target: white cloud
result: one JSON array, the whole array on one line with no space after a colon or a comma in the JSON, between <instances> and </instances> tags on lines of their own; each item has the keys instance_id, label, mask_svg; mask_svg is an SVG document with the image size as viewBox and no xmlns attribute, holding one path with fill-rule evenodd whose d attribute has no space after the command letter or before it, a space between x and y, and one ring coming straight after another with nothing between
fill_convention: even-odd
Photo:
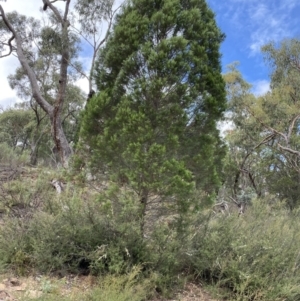
<instances>
[{"instance_id":1,"label":"white cloud","mask_svg":"<svg viewBox=\"0 0 300 301\"><path fill-rule=\"evenodd\" d=\"M24 15L28 16L37 17L41 15L40 10L42 7L42 1L36 0L28 1L16 0L11 1L1 2L1 4L3 8L6 13L9 12L16 10Z\"/></svg>"},{"instance_id":2,"label":"white cloud","mask_svg":"<svg viewBox=\"0 0 300 301\"><path fill-rule=\"evenodd\" d=\"M252 56L260 53L261 46L271 41L275 41L276 42L288 37L299 35L298 19L290 16L298 10L300 14L300 0L294 0L229 0L225 2L218 0L208 0L213 6L217 12L217 16L227 24L231 24L231 31L226 33L227 35L238 36L242 45L246 44Z\"/></svg>"},{"instance_id":3,"label":"white cloud","mask_svg":"<svg viewBox=\"0 0 300 301\"><path fill-rule=\"evenodd\" d=\"M256 3L248 6L247 12L251 26L250 45L251 55L256 55L254 54L260 53L261 47L265 44L271 41L278 41L293 34L293 30L291 22L289 17L291 10L295 6L290 6L289 8L280 6L272 6L272 4L269 0L264 3ZM282 0L280 1L282 4Z\"/></svg>"},{"instance_id":4,"label":"white cloud","mask_svg":"<svg viewBox=\"0 0 300 301\"><path fill-rule=\"evenodd\" d=\"M224 118L225 116L225 120L221 121L220 120L217 124L217 127L220 132L220 136L223 138L225 137L228 132L229 131L233 130L235 127L234 123L229 119L232 117L232 113L230 112L226 112Z\"/></svg>"},{"instance_id":5,"label":"white cloud","mask_svg":"<svg viewBox=\"0 0 300 301\"><path fill-rule=\"evenodd\" d=\"M259 96L263 95L269 91L270 91L270 82L266 80L259 80L252 83L252 91L254 95Z\"/></svg>"},{"instance_id":6,"label":"white cloud","mask_svg":"<svg viewBox=\"0 0 300 301\"><path fill-rule=\"evenodd\" d=\"M89 84L87 79L85 78L80 78L82 79L77 80L75 84L84 91L84 92L88 94L89 92Z\"/></svg>"}]
</instances>

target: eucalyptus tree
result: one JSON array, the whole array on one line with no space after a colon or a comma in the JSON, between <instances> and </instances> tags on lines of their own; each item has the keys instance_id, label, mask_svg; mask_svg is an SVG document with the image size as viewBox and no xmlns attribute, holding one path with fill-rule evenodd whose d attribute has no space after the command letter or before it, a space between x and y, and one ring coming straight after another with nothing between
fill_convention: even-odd
<instances>
[{"instance_id":1,"label":"eucalyptus tree","mask_svg":"<svg viewBox=\"0 0 300 301\"><path fill-rule=\"evenodd\" d=\"M300 205L300 187L299 183L300 177L300 98L300 39L285 39L278 44L272 43L265 45L262 49L266 62L270 66L271 87L271 91L259 99L258 108L250 110L256 121L260 126L262 132L273 136L273 163L269 171L268 180L270 184L270 189L286 200L291 209Z\"/></svg>"},{"instance_id":2,"label":"eucalyptus tree","mask_svg":"<svg viewBox=\"0 0 300 301\"><path fill-rule=\"evenodd\" d=\"M5 143L15 151L18 146L21 152L29 148L30 140L30 136L32 129L32 121L34 120L33 111L15 107L17 108L11 108L0 113L0 143Z\"/></svg>"},{"instance_id":3,"label":"eucalyptus tree","mask_svg":"<svg viewBox=\"0 0 300 301\"><path fill-rule=\"evenodd\" d=\"M94 57L106 40L114 17L113 0L94 0L90 1L82 0L74 1L74 8L71 7L72 0L58 1L41 0L42 5L47 17L47 24L42 26L39 21L21 15L16 12L6 14L1 4L0 7L0 15L1 19L0 26L0 45L1 57L16 55L21 65L22 71L18 70L15 79L23 72L29 84L23 88L15 81L15 85L27 95L32 96L35 101L47 115L50 121L52 138L63 165L67 166L68 160L73 152L63 127L63 118L62 113L66 104L68 85L73 84L76 76L84 76L89 80L90 92L93 88L89 70L85 71L76 60L78 53L78 45L84 38L93 47L91 62L92 66L87 69L93 70ZM102 32L99 23L108 21L107 35L101 36ZM56 6L57 2L64 2L62 11ZM75 28L78 23L80 28Z\"/></svg>"},{"instance_id":4,"label":"eucalyptus tree","mask_svg":"<svg viewBox=\"0 0 300 301\"><path fill-rule=\"evenodd\" d=\"M32 96L30 83L22 67L16 69L15 73L8 77L10 85L16 91L18 96L24 101L24 105L33 111L34 121L35 125L31 133L30 140L31 153L30 162L33 165L37 164L38 160L42 156L48 162L57 163L58 158L56 148L53 144L50 131L51 125L49 116L45 113ZM85 97L80 88L74 85L77 75L70 73L68 77L68 84L66 88L65 99L61 113L62 127L68 141L74 141L75 134L78 126L80 113L82 109ZM55 102L55 93L57 89L58 75L57 73L58 65L52 55L47 50L46 55L41 52L37 59L31 58L31 64L34 68L40 90L44 97L52 106Z\"/></svg>"},{"instance_id":5,"label":"eucalyptus tree","mask_svg":"<svg viewBox=\"0 0 300 301\"><path fill-rule=\"evenodd\" d=\"M293 168L300 172L300 134L299 130L300 122L300 40L296 39L288 39L282 41L278 46L273 43L265 45L262 49L265 59L271 70L271 84L272 92L265 95L260 101L260 112L255 112L256 119L263 129L276 137L275 145L284 155L285 153Z\"/></svg>"},{"instance_id":6,"label":"eucalyptus tree","mask_svg":"<svg viewBox=\"0 0 300 301\"><path fill-rule=\"evenodd\" d=\"M225 186L229 189L231 197L238 201L240 195L246 190L253 189L258 196L263 195L265 181L261 166L263 161L261 155L264 154L265 158L267 153L266 149L274 136L262 135L260 127L248 110L249 105L256 105L257 99L251 91L251 85L244 80L237 67L239 63L234 63L228 66L228 72L224 74L224 79L226 84L227 98L228 103L227 122L231 123L231 128L226 133L225 139L228 147L228 151L226 159L225 172Z\"/></svg>"},{"instance_id":7,"label":"eucalyptus tree","mask_svg":"<svg viewBox=\"0 0 300 301\"><path fill-rule=\"evenodd\" d=\"M300 96L300 43L298 39L283 40L279 45L271 44L266 45L262 48L266 61L271 68L271 90L264 95L255 97L250 91L250 87L242 78L240 74L235 68L224 77L227 83L231 114L231 119L236 126L228 136L231 153L232 167L236 171L231 184L236 195L245 174L248 179L247 185L251 185L260 196L263 191L275 194L281 198L286 200L288 205L291 209L299 205L299 199L300 188L299 184L300 174L300 134L299 130L300 122L299 106Z\"/></svg>"}]
</instances>

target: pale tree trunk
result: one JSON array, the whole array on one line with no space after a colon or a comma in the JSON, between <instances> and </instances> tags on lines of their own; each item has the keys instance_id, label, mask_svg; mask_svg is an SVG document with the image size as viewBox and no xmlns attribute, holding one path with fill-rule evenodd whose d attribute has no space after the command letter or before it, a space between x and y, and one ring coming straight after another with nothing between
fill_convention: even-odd
<instances>
[{"instance_id":1,"label":"pale tree trunk","mask_svg":"<svg viewBox=\"0 0 300 301\"><path fill-rule=\"evenodd\" d=\"M55 15L61 24L62 36L62 47L60 73L59 88L54 106L48 103L41 93L36 76L25 55L22 46L22 38L9 22L1 5L0 6L0 15L5 25L12 35L7 44L9 46L10 50L9 54L16 49L17 56L24 71L28 77L31 86L33 97L39 105L47 114L50 118L51 124L51 132L53 140L60 156L61 162L64 167L68 167L68 160L72 154L72 150L67 140L62 126L61 115L65 97L67 82L67 70L69 63L70 54L69 53L69 35L68 30L69 22L67 18L69 10L70 0L66 0L65 9L63 17L56 7L48 0L43 0L43 2ZM15 49L11 44L14 39L15 41Z\"/></svg>"},{"instance_id":2,"label":"pale tree trunk","mask_svg":"<svg viewBox=\"0 0 300 301\"><path fill-rule=\"evenodd\" d=\"M62 19L60 15L56 8L47 0L43 0L43 2L48 4L49 6L60 20L62 28L62 45L61 62L60 71L59 88L56 99L55 105L50 115L51 127L51 132L58 152L60 156L62 165L67 168L68 164L68 159L72 154L72 150L68 142L63 129L61 117L66 91L67 83L67 71L69 64L70 57L69 48L69 35L68 28L70 24L67 18L70 0L67 1L65 11L63 18Z\"/></svg>"}]
</instances>

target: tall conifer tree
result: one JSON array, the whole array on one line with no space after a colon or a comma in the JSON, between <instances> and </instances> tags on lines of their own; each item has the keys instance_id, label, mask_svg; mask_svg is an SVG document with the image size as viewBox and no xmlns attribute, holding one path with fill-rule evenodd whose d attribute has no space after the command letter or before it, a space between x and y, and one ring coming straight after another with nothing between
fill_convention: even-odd
<instances>
[{"instance_id":1,"label":"tall conifer tree","mask_svg":"<svg viewBox=\"0 0 300 301\"><path fill-rule=\"evenodd\" d=\"M88 103L82 124L81 133L82 141L90 146L94 167L104 169L124 180L137 192L144 207L148 205L153 195L160 195L162 200L171 199L182 209L187 209L189 194L195 186L203 191L203 195L212 195L219 183L218 173L220 169L223 150L216 124L225 108L225 87L221 74L219 46L224 37L216 25L213 12L209 8L204 0L131 0L123 9L117 18L113 32L98 58L95 77L99 93Z\"/></svg>"}]
</instances>

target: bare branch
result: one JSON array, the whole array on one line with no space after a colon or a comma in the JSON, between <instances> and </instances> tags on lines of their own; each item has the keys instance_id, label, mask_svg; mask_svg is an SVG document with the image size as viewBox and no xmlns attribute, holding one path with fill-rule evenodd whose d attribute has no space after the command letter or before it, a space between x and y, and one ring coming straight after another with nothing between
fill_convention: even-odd
<instances>
[{"instance_id":1,"label":"bare branch","mask_svg":"<svg viewBox=\"0 0 300 301\"><path fill-rule=\"evenodd\" d=\"M8 43L9 51L7 54L3 55L0 56L0 58L2 58L8 56L12 53L13 49L13 45L11 44L14 39L15 39L15 35L13 33L12 27L7 18L1 5L0 6L0 16L1 16L3 21L7 28L11 31L12 35L10 39L9 37Z\"/></svg>"},{"instance_id":2,"label":"bare branch","mask_svg":"<svg viewBox=\"0 0 300 301\"><path fill-rule=\"evenodd\" d=\"M105 37L101 40L96 48L96 52L98 52L98 51L103 44L107 39L110 32L110 30L112 26L113 20L116 13L122 6L124 4L122 4L116 8L112 13L109 19L109 22L108 29L107 29Z\"/></svg>"},{"instance_id":3,"label":"bare branch","mask_svg":"<svg viewBox=\"0 0 300 301\"><path fill-rule=\"evenodd\" d=\"M292 149L291 148L282 146L280 143L277 143L277 144L281 149L290 153L296 155L300 157L300 152Z\"/></svg>"},{"instance_id":4,"label":"bare branch","mask_svg":"<svg viewBox=\"0 0 300 301\"><path fill-rule=\"evenodd\" d=\"M75 25L70 24L70 26L72 29L73 30L79 35L92 47L94 47L93 45L85 35L83 34L82 33L79 29L74 26Z\"/></svg>"},{"instance_id":5,"label":"bare branch","mask_svg":"<svg viewBox=\"0 0 300 301\"><path fill-rule=\"evenodd\" d=\"M298 115L294 117L289 127L287 138L288 139L287 143L289 144L292 132L294 128L295 122L296 122L299 117L300 119L300 114L298 114Z\"/></svg>"},{"instance_id":6,"label":"bare branch","mask_svg":"<svg viewBox=\"0 0 300 301\"><path fill-rule=\"evenodd\" d=\"M69 61L69 66L71 66L73 68L84 77L88 80L89 80L89 77L82 71L78 68L73 63Z\"/></svg>"},{"instance_id":7,"label":"bare branch","mask_svg":"<svg viewBox=\"0 0 300 301\"><path fill-rule=\"evenodd\" d=\"M262 145L268 142L275 137L275 136L274 132L266 137L259 143L255 146L247 153L239 167L239 169L236 173L235 178L233 189L235 197L237 196L237 189L241 173L244 169L246 162L249 157L253 152L255 150L261 146ZM247 171L247 172L249 176L250 177L250 171ZM256 185L254 185L253 186L256 190ZM252 177L252 179L250 178L250 180L254 180ZM252 185L254 183L253 181Z\"/></svg>"},{"instance_id":8,"label":"bare branch","mask_svg":"<svg viewBox=\"0 0 300 301\"><path fill-rule=\"evenodd\" d=\"M73 113L77 111L74 109L75 110L68 111L67 115L63 118L62 123L63 125L65 123L66 119L70 116L74 117Z\"/></svg>"},{"instance_id":9,"label":"bare branch","mask_svg":"<svg viewBox=\"0 0 300 301\"><path fill-rule=\"evenodd\" d=\"M53 12L61 24L63 25L64 21L58 10L52 3L55 3L48 0L43 0L44 5L43 9L45 10L49 7ZM70 2L70 0L69 0L66 2Z\"/></svg>"},{"instance_id":10,"label":"bare branch","mask_svg":"<svg viewBox=\"0 0 300 301\"><path fill-rule=\"evenodd\" d=\"M99 42L97 46L95 44L94 47L94 51L92 59L90 74L89 83L89 91L93 90L92 89L92 83L91 76L93 73L96 57L98 52L100 48L106 41L108 37L113 23L113 19L115 14L119 9L122 5L121 5L115 10L114 10L109 19L109 23L108 28L106 32L105 37Z\"/></svg>"}]
</instances>

